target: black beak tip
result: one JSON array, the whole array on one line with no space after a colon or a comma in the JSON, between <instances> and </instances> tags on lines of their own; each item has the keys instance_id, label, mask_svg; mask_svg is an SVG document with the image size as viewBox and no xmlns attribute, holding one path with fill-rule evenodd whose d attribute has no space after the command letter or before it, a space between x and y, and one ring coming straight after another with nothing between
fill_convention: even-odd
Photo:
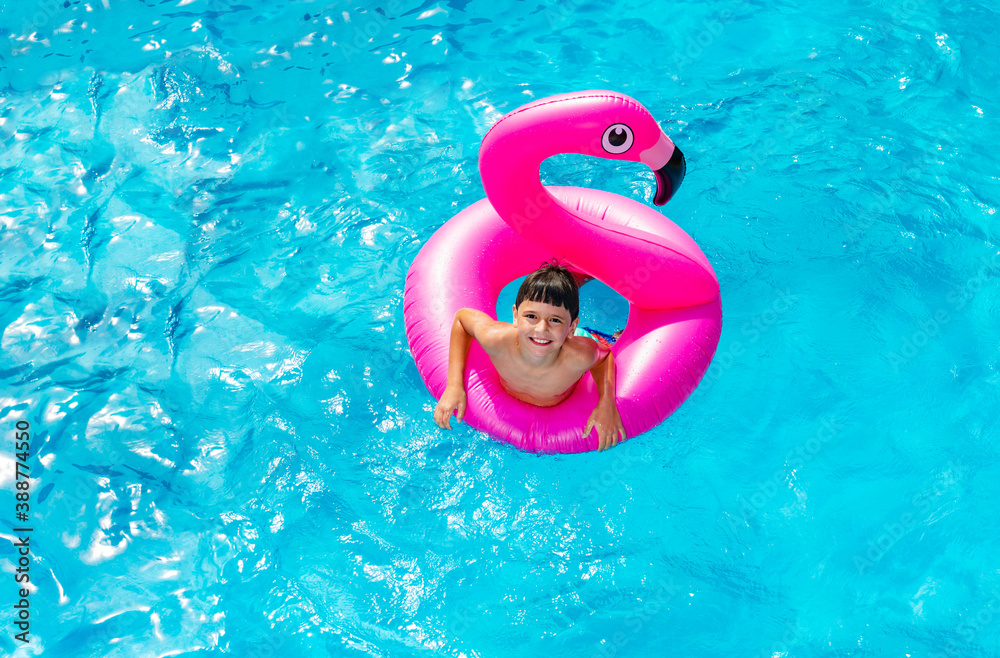
<instances>
[{"instance_id":1,"label":"black beak tip","mask_svg":"<svg viewBox=\"0 0 1000 658\"><path fill-rule=\"evenodd\" d=\"M686 160L680 149L676 147L667 164L654 172L657 184L657 190L654 199L654 204L658 206L663 205L669 201L680 186L686 173Z\"/></svg>"}]
</instances>

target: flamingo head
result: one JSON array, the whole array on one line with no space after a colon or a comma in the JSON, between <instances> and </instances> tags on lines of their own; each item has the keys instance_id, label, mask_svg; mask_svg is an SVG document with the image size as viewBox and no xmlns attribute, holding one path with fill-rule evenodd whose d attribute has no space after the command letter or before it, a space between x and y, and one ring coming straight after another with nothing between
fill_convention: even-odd
<instances>
[{"instance_id":1,"label":"flamingo head","mask_svg":"<svg viewBox=\"0 0 1000 658\"><path fill-rule=\"evenodd\" d=\"M648 110L632 98L621 93L599 90L590 90L539 99L510 112L494 125L483 140L480 158L481 170L486 163L490 172L502 178L517 170L520 163L535 165L550 156L562 153L575 153L609 159L641 162L654 170L657 187L654 203L662 206L673 196L683 180L686 170L685 156L663 131ZM484 185L489 193L492 178L484 171Z\"/></svg>"},{"instance_id":2,"label":"flamingo head","mask_svg":"<svg viewBox=\"0 0 1000 658\"><path fill-rule=\"evenodd\" d=\"M581 128L588 131L590 155L611 159L628 160L645 164L654 171L657 188L653 204L660 206L670 200L681 184L686 172L686 161L682 152L663 131L647 109L633 99L622 94L604 92L607 96L597 97L593 113L587 112L593 119L589 122L582 122Z\"/></svg>"}]
</instances>

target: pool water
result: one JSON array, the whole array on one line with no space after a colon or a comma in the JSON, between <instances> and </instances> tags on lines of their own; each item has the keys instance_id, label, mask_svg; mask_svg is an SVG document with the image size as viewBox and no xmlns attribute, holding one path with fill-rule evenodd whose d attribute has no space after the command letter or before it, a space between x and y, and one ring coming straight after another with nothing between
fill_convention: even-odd
<instances>
[{"instance_id":1,"label":"pool water","mask_svg":"<svg viewBox=\"0 0 1000 658\"><path fill-rule=\"evenodd\" d=\"M0 510L4 656L183 656L217 652L243 656L795 656L986 657L1000 655L1000 425L1000 249L997 245L1000 17L984 0L641 3L436 1L345 3L196 0L7 2L0 26L0 392ZM432 423L433 404L408 353L401 308L406 271L423 244L446 219L484 195L476 166L479 142L501 115L537 97L595 87L625 92L646 105L688 157L687 181L663 211L701 245L720 278L725 326L715 359L696 393L662 425L607 452L565 456L527 455L461 425L447 433ZM14 640L14 431L19 420L31 423L31 644ZM541 167L545 183L605 189L652 204L654 176L639 165L560 155ZM613 330L626 311L614 293L597 282L583 289L600 329Z\"/></svg>"}]
</instances>

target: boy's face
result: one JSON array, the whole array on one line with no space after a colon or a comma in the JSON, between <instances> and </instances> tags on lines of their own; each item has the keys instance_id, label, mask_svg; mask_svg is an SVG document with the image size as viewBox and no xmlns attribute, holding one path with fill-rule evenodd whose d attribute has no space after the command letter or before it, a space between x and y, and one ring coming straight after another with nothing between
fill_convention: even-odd
<instances>
[{"instance_id":1,"label":"boy's face","mask_svg":"<svg viewBox=\"0 0 1000 658\"><path fill-rule=\"evenodd\" d=\"M520 343L532 354L540 356L558 353L566 339L574 333L579 319L571 321L569 312L565 307L552 305L545 302L523 301L519 307L513 306L514 325L517 329Z\"/></svg>"}]
</instances>

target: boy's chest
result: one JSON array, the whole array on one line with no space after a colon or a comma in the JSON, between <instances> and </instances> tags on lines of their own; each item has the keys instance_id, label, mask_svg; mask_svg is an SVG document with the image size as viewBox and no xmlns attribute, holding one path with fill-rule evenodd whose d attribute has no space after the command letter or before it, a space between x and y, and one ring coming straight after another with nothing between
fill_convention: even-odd
<instances>
[{"instance_id":1,"label":"boy's chest","mask_svg":"<svg viewBox=\"0 0 1000 658\"><path fill-rule=\"evenodd\" d=\"M561 397L568 392L584 373L572 368L566 363L557 361L554 365L547 368L531 368L517 362L516 358L508 357L493 360L494 365L507 388L514 392L533 397L540 401L526 400L535 404L554 403L553 398Z\"/></svg>"}]
</instances>

